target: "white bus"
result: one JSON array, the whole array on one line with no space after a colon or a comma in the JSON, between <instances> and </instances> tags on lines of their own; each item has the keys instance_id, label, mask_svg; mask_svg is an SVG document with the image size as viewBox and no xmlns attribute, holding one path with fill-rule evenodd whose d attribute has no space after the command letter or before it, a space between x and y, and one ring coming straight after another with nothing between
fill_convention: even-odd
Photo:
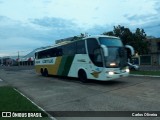
<instances>
[{"instance_id":1,"label":"white bus","mask_svg":"<svg viewBox=\"0 0 160 120\"><path fill-rule=\"evenodd\" d=\"M77 40L73 40L54 45L54 46L41 50L37 51L35 54L35 67L36 71L44 76L53 75L72 77L74 77L79 78L82 82L86 82L89 80L98 80L105 81L128 76L129 74L129 70L127 64L127 54L126 49L129 49L131 54L133 55L134 54L134 50L131 46L127 45L125 47L122 43L121 39L117 37L101 35L96 35L98 36L91 36Z\"/></svg>"}]
</instances>

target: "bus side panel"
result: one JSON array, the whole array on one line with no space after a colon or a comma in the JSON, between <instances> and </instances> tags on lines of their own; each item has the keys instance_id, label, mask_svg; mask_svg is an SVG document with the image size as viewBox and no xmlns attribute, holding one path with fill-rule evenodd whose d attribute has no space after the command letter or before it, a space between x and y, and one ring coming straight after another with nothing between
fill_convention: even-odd
<instances>
[{"instance_id":1,"label":"bus side panel","mask_svg":"<svg viewBox=\"0 0 160 120\"><path fill-rule=\"evenodd\" d=\"M40 65L35 65L35 69L37 73L40 73L41 67Z\"/></svg>"},{"instance_id":2,"label":"bus side panel","mask_svg":"<svg viewBox=\"0 0 160 120\"><path fill-rule=\"evenodd\" d=\"M60 65L62 58L63 57L57 57L54 65L50 65L46 66L48 70L48 73L51 75L57 75L58 69Z\"/></svg>"},{"instance_id":3,"label":"bus side panel","mask_svg":"<svg viewBox=\"0 0 160 120\"><path fill-rule=\"evenodd\" d=\"M35 68L37 73L41 73L41 68L44 70L46 67L48 71L48 74L53 75L57 75L58 69L60 65L62 57L56 57L58 58L53 58L56 59L54 64L50 64L42 65L44 64L35 65ZM40 61L42 61L41 59Z\"/></svg>"},{"instance_id":4,"label":"bus side panel","mask_svg":"<svg viewBox=\"0 0 160 120\"><path fill-rule=\"evenodd\" d=\"M65 63L64 69L62 73L62 76L68 76L69 71L71 67L74 57L75 56L68 56L66 60L66 65Z\"/></svg>"},{"instance_id":5,"label":"bus side panel","mask_svg":"<svg viewBox=\"0 0 160 120\"><path fill-rule=\"evenodd\" d=\"M69 71L73 61L74 57L75 56L63 56L61 61L60 66L59 66L57 75L64 76L68 76Z\"/></svg>"},{"instance_id":6,"label":"bus side panel","mask_svg":"<svg viewBox=\"0 0 160 120\"><path fill-rule=\"evenodd\" d=\"M87 76L88 79L99 80L107 80L106 74L107 76L106 72L103 67L98 67L93 64L90 59L88 55L86 54L78 54L76 55L75 56L69 72L68 75L70 77L78 77L78 72L81 68L82 69L86 72Z\"/></svg>"},{"instance_id":7,"label":"bus side panel","mask_svg":"<svg viewBox=\"0 0 160 120\"><path fill-rule=\"evenodd\" d=\"M78 73L79 69L82 69L80 68L87 70L88 70L89 66L89 60L88 55L84 54L79 54L75 55L75 56L73 60L72 64L68 73L68 76L71 77L78 77Z\"/></svg>"},{"instance_id":8,"label":"bus side panel","mask_svg":"<svg viewBox=\"0 0 160 120\"><path fill-rule=\"evenodd\" d=\"M63 72L65 68L64 66L65 66L67 60L67 56L63 56L60 64L58 70L57 75L58 75L62 76L63 74Z\"/></svg>"}]
</instances>

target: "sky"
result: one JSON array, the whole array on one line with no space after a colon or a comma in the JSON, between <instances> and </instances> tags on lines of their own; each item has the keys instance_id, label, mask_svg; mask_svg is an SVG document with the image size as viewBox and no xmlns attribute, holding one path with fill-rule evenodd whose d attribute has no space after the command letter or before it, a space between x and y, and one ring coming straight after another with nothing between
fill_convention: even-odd
<instances>
[{"instance_id":1,"label":"sky","mask_svg":"<svg viewBox=\"0 0 160 120\"><path fill-rule=\"evenodd\" d=\"M134 32L138 28L143 28L148 36L160 37L160 17L159 13L160 9L160 0L0 0L0 56L14 56L18 54L23 55L28 53L37 48L45 46L54 45L55 41L56 40L74 36L83 33L87 33L93 35L101 34L105 32L112 31L114 26L121 25L129 28Z\"/></svg>"}]
</instances>

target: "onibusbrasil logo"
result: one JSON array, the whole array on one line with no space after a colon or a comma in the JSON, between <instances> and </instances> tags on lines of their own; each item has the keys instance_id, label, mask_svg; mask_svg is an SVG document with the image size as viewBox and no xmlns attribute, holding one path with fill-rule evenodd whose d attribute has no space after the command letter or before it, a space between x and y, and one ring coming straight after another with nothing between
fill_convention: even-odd
<instances>
[{"instance_id":1,"label":"onibusbrasil logo","mask_svg":"<svg viewBox=\"0 0 160 120\"><path fill-rule=\"evenodd\" d=\"M16 117L22 118L26 117L33 118L37 117L35 118L39 117L37 118L42 117L43 117L41 112L2 112L1 117L5 118L3 117L7 118L6 117L8 118L13 117L18 118Z\"/></svg>"}]
</instances>

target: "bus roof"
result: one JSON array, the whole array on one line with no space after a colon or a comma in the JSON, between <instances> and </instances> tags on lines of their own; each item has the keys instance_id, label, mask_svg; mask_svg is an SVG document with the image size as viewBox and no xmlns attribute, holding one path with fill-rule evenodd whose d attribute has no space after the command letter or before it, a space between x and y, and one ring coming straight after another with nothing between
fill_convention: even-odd
<instances>
[{"instance_id":1,"label":"bus roof","mask_svg":"<svg viewBox=\"0 0 160 120\"><path fill-rule=\"evenodd\" d=\"M97 38L101 37L114 38L119 39L119 37L112 36L104 35L93 35L91 36L86 37L83 39L90 38Z\"/></svg>"},{"instance_id":2,"label":"bus roof","mask_svg":"<svg viewBox=\"0 0 160 120\"><path fill-rule=\"evenodd\" d=\"M54 48L68 44L76 41L84 40L88 38L94 38L98 39L99 37L103 37L112 38L119 39L119 37L112 36L102 35L93 35L91 36L85 37L81 39L77 40L68 41L64 41L56 44L52 46L46 47L43 49L38 50L35 52L38 52L46 50L53 48Z\"/></svg>"}]
</instances>

